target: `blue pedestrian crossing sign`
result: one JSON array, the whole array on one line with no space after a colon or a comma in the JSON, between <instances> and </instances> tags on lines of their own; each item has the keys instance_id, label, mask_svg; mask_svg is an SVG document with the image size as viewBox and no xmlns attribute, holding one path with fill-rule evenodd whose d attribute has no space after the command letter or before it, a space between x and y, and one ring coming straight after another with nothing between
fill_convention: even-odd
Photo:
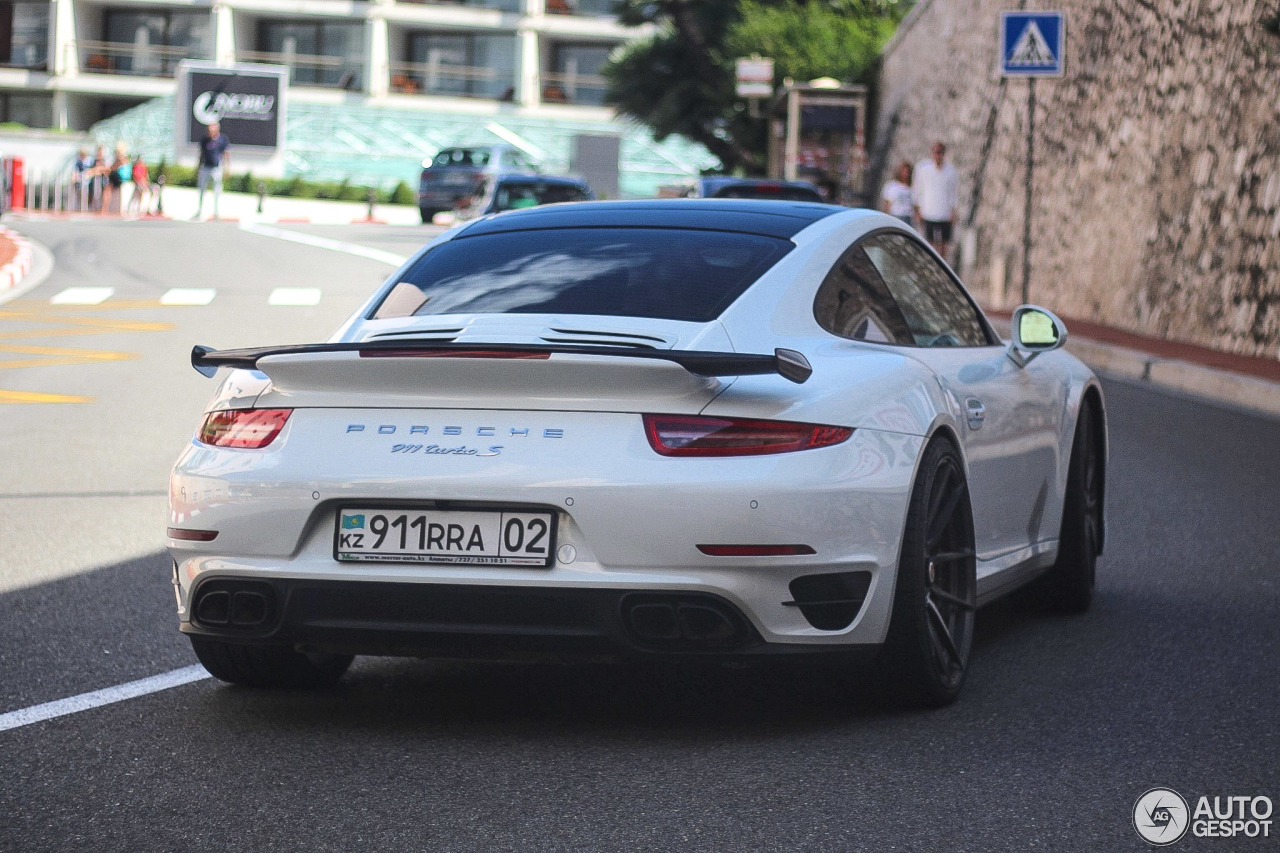
<instances>
[{"instance_id":1,"label":"blue pedestrian crossing sign","mask_svg":"<svg viewBox=\"0 0 1280 853\"><path fill-rule=\"evenodd\" d=\"M1065 21L1063 12L1001 12L1001 74L1007 76L1061 76L1063 71Z\"/></svg>"}]
</instances>

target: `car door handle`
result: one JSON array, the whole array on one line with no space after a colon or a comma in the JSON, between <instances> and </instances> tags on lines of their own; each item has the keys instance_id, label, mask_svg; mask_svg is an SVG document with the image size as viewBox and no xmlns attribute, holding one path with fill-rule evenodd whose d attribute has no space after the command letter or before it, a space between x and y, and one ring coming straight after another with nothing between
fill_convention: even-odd
<instances>
[{"instance_id":1,"label":"car door handle","mask_svg":"<svg viewBox=\"0 0 1280 853\"><path fill-rule=\"evenodd\" d=\"M981 427L985 419L985 406L981 401L975 398L968 398L966 401L966 410L968 425L971 430L976 430Z\"/></svg>"}]
</instances>

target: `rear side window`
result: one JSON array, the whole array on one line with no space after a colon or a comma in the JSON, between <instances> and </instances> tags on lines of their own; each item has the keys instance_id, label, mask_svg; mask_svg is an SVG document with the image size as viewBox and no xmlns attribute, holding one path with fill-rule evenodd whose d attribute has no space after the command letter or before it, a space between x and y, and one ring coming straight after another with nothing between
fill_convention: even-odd
<instances>
[{"instance_id":1,"label":"rear side window","mask_svg":"<svg viewBox=\"0 0 1280 853\"><path fill-rule=\"evenodd\" d=\"M460 313L557 313L645 317L696 322L712 321L794 246L790 241L765 236L727 232L642 228L580 228L536 230L462 237L444 243L422 256L374 311L373 318Z\"/></svg>"},{"instance_id":2,"label":"rear side window","mask_svg":"<svg viewBox=\"0 0 1280 853\"><path fill-rule=\"evenodd\" d=\"M875 267L860 245L855 245L843 255L823 282L815 299L814 314L820 326L832 334L854 340L910 346L915 346L915 339L899 306Z\"/></svg>"},{"instance_id":3,"label":"rear side window","mask_svg":"<svg viewBox=\"0 0 1280 853\"><path fill-rule=\"evenodd\" d=\"M917 347L986 346L992 344L976 309L947 272L932 255L906 235L894 233L878 233L864 240L861 245L871 263L879 273L906 322Z\"/></svg>"}]
</instances>

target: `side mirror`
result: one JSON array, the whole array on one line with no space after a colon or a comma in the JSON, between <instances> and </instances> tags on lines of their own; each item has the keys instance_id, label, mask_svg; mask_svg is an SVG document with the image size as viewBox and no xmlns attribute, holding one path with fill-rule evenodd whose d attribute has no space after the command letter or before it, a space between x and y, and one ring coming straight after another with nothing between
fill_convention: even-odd
<instances>
[{"instance_id":1,"label":"side mirror","mask_svg":"<svg viewBox=\"0 0 1280 853\"><path fill-rule=\"evenodd\" d=\"M1064 345L1067 339L1067 330L1060 318L1044 308L1032 305L1023 305L1014 310L1012 317L1012 338L1006 352L1009 358L1020 367L1025 367L1040 353L1052 351Z\"/></svg>"}]
</instances>

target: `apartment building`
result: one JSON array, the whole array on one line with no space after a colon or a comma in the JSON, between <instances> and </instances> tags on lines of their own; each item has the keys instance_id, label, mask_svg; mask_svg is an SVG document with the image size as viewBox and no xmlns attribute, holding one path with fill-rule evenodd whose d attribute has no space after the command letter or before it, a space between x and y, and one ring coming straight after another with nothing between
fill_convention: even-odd
<instances>
[{"instance_id":1,"label":"apartment building","mask_svg":"<svg viewBox=\"0 0 1280 853\"><path fill-rule=\"evenodd\" d=\"M613 113L603 106L604 81L599 72L612 50L640 33L621 26L612 13L612 0L189 0L12 0L0 3L0 122L18 122L33 127L80 130L150 100L174 94L176 65L183 59L280 64L291 68L291 103L487 115L504 115L598 122L611 122Z\"/></svg>"}]
</instances>

